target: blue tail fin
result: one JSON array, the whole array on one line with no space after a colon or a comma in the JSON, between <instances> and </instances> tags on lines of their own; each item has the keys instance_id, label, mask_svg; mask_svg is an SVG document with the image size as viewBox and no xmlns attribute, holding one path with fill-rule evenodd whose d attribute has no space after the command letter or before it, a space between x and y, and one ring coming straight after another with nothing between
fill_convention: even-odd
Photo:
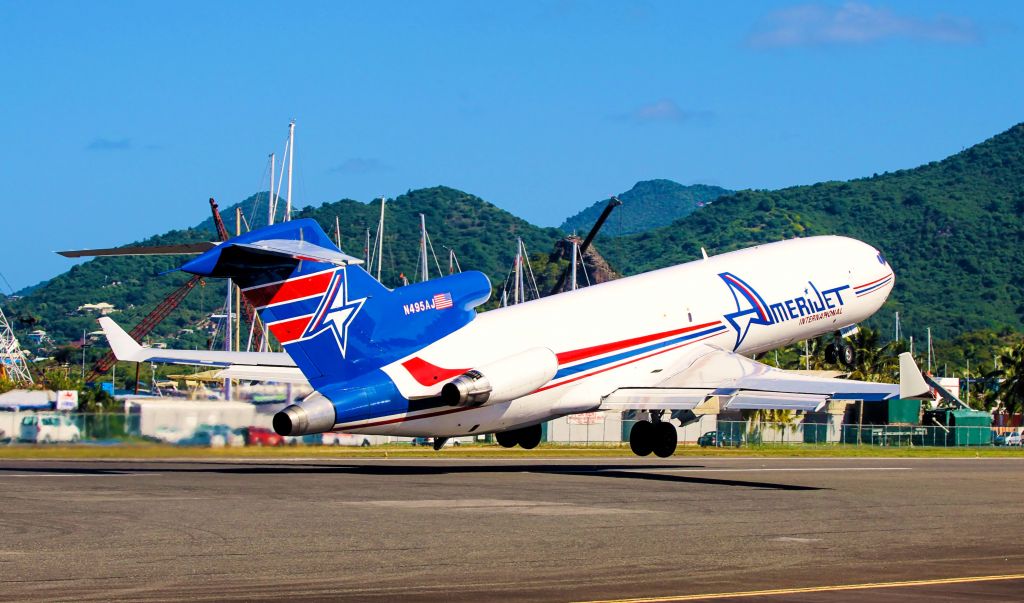
<instances>
[{"instance_id":1,"label":"blue tail fin","mask_svg":"<svg viewBox=\"0 0 1024 603\"><path fill-rule=\"evenodd\" d=\"M390 291L357 265L341 265L323 260L341 253L314 220L302 219L266 227L229 240L186 264L182 269L195 274L232 278L242 289L246 299L256 307L270 332L280 341L314 388L346 381L401 358L464 326L475 317L474 307L487 300L491 289L489 279L480 272L467 272Z\"/></svg>"}]
</instances>

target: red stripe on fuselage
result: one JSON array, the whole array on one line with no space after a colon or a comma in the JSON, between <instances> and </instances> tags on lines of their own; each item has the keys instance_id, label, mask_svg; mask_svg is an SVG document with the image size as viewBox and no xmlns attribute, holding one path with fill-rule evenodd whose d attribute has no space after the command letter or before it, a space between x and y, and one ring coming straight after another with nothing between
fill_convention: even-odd
<instances>
[{"instance_id":1,"label":"red stripe on fuselage","mask_svg":"<svg viewBox=\"0 0 1024 603\"><path fill-rule=\"evenodd\" d=\"M281 303L322 293L327 289L333 276L334 271L327 271L276 283L256 287L243 291L248 301L257 308L273 304Z\"/></svg>"},{"instance_id":2,"label":"red stripe on fuselage","mask_svg":"<svg viewBox=\"0 0 1024 603\"><path fill-rule=\"evenodd\" d=\"M650 342L655 340L674 336L720 324L720 320L689 327L605 344L564 352L557 355L559 365L563 365L625 348Z\"/></svg>"},{"instance_id":3,"label":"red stripe on fuselage","mask_svg":"<svg viewBox=\"0 0 1024 603\"><path fill-rule=\"evenodd\" d=\"M409 421L418 419L435 417L480 408L476 406L466 406L413 416L404 416L391 419L361 424L347 424L335 427L336 430L353 429L360 429Z\"/></svg>"},{"instance_id":4,"label":"red stripe on fuselage","mask_svg":"<svg viewBox=\"0 0 1024 603\"><path fill-rule=\"evenodd\" d=\"M302 316L297 318L269 324L268 327L272 334L283 344L288 343L301 337L307 326L310 320L310 316Z\"/></svg>"},{"instance_id":5,"label":"red stripe on fuselage","mask_svg":"<svg viewBox=\"0 0 1024 603\"><path fill-rule=\"evenodd\" d=\"M861 285L855 286L854 289L860 289L867 286L877 283L883 280L892 276L891 272L889 275L885 276L874 281L869 282Z\"/></svg>"},{"instance_id":6,"label":"red stripe on fuselage","mask_svg":"<svg viewBox=\"0 0 1024 603\"><path fill-rule=\"evenodd\" d=\"M699 342L716 336L727 331L719 331L712 334L661 350L660 350L607 367L566 380L558 383L545 386L537 389L534 393L543 391L578 381L591 376L621 367L642 360L684 347L693 343Z\"/></svg>"}]
</instances>

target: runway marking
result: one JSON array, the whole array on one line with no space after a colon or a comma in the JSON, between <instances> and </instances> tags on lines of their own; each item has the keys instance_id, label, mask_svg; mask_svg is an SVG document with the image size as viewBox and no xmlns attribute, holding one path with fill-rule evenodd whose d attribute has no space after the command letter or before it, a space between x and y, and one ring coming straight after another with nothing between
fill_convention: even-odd
<instances>
[{"instance_id":1,"label":"runway marking","mask_svg":"<svg viewBox=\"0 0 1024 603\"><path fill-rule=\"evenodd\" d=\"M581 603L663 603L679 601L686 601L781 595L878 589L956 584L995 581L1018 580L1024 579L1024 574L1011 574L1007 575L997 575L886 582L837 585L747 591L669 596L586 601Z\"/></svg>"},{"instance_id":2,"label":"runway marking","mask_svg":"<svg viewBox=\"0 0 1024 603\"><path fill-rule=\"evenodd\" d=\"M622 471L638 472L642 471L659 472L773 472L805 472L826 471L830 472L843 471L896 471L913 470L909 467L823 467L807 468L802 468L670 468L664 469L652 468L622 469Z\"/></svg>"},{"instance_id":3,"label":"runway marking","mask_svg":"<svg viewBox=\"0 0 1024 603\"><path fill-rule=\"evenodd\" d=\"M808 543L821 541L821 538L789 537L784 536L771 539L771 540L781 542Z\"/></svg>"},{"instance_id":4,"label":"runway marking","mask_svg":"<svg viewBox=\"0 0 1024 603\"><path fill-rule=\"evenodd\" d=\"M151 476L162 475L158 473L146 473L130 472L128 473L59 473L47 474L43 473L23 474L6 474L0 473L0 478L15 477L108 477L131 476Z\"/></svg>"}]
</instances>

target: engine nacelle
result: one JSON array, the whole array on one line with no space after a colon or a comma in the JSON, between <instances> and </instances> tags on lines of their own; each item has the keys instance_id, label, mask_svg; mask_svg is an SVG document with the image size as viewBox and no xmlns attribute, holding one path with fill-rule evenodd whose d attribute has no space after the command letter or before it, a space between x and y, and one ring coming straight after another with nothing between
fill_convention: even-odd
<instances>
[{"instance_id":1,"label":"engine nacelle","mask_svg":"<svg viewBox=\"0 0 1024 603\"><path fill-rule=\"evenodd\" d=\"M505 402L530 394L551 380L557 372L558 362L556 355L548 348L533 348L525 351L468 371L444 385L441 391L441 399L450 406L477 406Z\"/></svg>"}]
</instances>

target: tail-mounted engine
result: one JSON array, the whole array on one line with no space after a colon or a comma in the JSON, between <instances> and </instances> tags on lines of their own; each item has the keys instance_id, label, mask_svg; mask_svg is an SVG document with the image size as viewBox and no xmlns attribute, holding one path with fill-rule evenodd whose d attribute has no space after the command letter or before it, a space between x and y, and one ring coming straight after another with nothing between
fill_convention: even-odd
<instances>
[{"instance_id":1,"label":"tail-mounted engine","mask_svg":"<svg viewBox=\"0 0 1024 603\"><path fill-rule=\"evenodd\" d=\"M548 348L533 348L518 354L469 370L443 386L441 393L442 401L451 406L477 406L505 402L530 394L550 381L555 375L558 365L557 356Z\"/></svg>"}]
</instances>

